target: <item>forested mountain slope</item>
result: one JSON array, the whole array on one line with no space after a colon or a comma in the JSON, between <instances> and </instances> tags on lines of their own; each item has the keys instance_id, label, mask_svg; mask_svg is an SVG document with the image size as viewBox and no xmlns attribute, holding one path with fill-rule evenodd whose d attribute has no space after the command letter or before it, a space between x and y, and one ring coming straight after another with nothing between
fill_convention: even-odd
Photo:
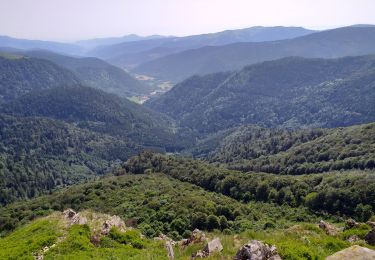
<instances>
[{"instance_id":1,"label":"forested mountain slope","mask_svg":"<svg viewBox=\"0 0 375 260\"><path fill-rule=\"evenodd\" d=\"M128 97L136 95L142 95L150 93L152 90L148 85L141 82L132 77L132 76L123 70L107 63L106 62L96 58L86 57L72 57L46 51L39 50L37 51L27 51L21 53L27 56L48 60L56 64L73 72L80 80L82 84L92 87L100 89L104 91L122 96Z\"/></svg>"},{"instance_id":2,"label":"forested mountain slope","mask_svg":"<svg viewBox=\"0 0 375 260\"><path fill-rule=\"evenodd\" d=\"M137 73L144 74L158 78L177 82L196 74L204 74L231 70L238 70L244 66L264 61L277 59L290 56L298 56L310 58L334 58L359 55L375 54L375 27L344 27L315 33L293 39L271 42L249 43L237 43L221 46L208 46L193 50L189 50L159 58L142 64L133 70Z\"/></svg>"},{"instance_id":3,"label":"forested mountain slope","mask_svg":"<svg viewBox=\"0 0 375 260\"><path fill-rule=\"evenodd\" d=\"M158 98L146 102L146 106L173 117L183 125L191 128L201 133L213 133L240 125L253 124L269 127L279 126L292 128L299 127L328 127L347 126L375 121L375 56L360 56L335 59L311 59L292 57L248 66L226 78L221 74L214 74L209 76L193 77L178 84L171 90ZM185 94L190 91L192 98Z\"/></svg>"},{"instance_id":4,"label":"forested mountain slope","mask_svg":"<svg viewBox=\"0 0 375 260\"><path fill-rule=\"evenodd\" d=\"M54 120L39 118L31 118L13 117L0 114L0 205L8 203L21 198L24 199L33 197L50 191L57 187L84 181L109 171L118 160L123 160L141 150L141 147L126 139L120 139L78 128L68 124Z\"/></svg>"},{"instance_id":5,"label":"forested mountain slope","mask_svg":"<svg viewBox=\"0 0 375 260\"><path fill-rule=\"evenodd\" d=\"M209 138L198 143L191 152L196 156L204 158L210 162L214 163L218 162L223 163L229 168L236 169L243 171L257 171L268 172L278 174L302 174L324 172L335 170L362 169L371 169L375 168L375 123L359 125L344 128L324 129L311 129L297 130L293 131L284 129L267 129L255 126L242 126L235 129L229 133L218 136L216 141Z\"/></svg>"},{"instance_id":6,"label":"forested mountain slope","mask_svg":"<svg viewBox=\"0 0 375 260\"><path fill-rule=\"evenodd\" d=\"M97 132L109 134L121 138L128 138L141 145L145 146L158 147L162 149L178 149L181 145L182 140L177 138L178 129L172 120L165 116L152 111L128 100L93 88L78 86L64 87L41 91L36 91L23 96L1 107L0 110L5 113L12 115L34 117L47 117L73 123L79 127L91 130Z\"/></svg>"},{"instance_id":7,"label":"forested mountain slope","mask_svg":"<svg viewBox=\"0 0 375 260\"><path fill-rule=\"evenodd\" d=\"M8 101L18 97L21 95L33 90L38 90L61 86L67 86L79 83L79 79L71 72L52 63L52 62L40 59L26 57L18 55L13 55L5 53L0 53L0 101Z\"/></svg>"}]
</instances>

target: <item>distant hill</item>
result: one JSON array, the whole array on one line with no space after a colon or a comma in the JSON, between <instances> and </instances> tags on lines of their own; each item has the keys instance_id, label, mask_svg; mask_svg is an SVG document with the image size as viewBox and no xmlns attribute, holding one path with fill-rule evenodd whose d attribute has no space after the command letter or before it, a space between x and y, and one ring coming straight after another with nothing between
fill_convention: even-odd
<instances>
[{"instance_id":1,"label":"distant hill","mask_svg":"<svg viewBox=\"0 0 375 260\"><path fill-rule=\"evenodd\" d=\"M0 206L21 198L30 198L50 191L57 187L80 182L105 173L120 161L125 159L142 149L132 142L78 128L72 125L50 119L13 117L0 114Z\"/></svg>"},{"instance_id":2,"label":"distant hill","mask_svg":"<svg viewBox=\"0 0 375 260\"><path fill-rule=\"evenodd\" d=\"M205 46L218 46L238 42L255 42L270 41L293 38L304 35L310 34L314 31L299 27L262 27L258 26L244 29L221 31L223 32L205 34L182 37L173 37L149 40L145 41L127 42L117 44L109 46L99 47L88 54L99 57L119 66L131 68L142 63L149 61L174 53L190 49L199 48Z\"/></svg>"},{"instance_id":3,"label":"distant hill","mask_svg":"<svg viewBox=\"0 0 375 260\"><path fill-rule=\"evenodd\" d=\"M85 48L87 49L91 49L99 46L110 45L126 42L129 42L146 40L164 38L167 36L155 35L145 36L141 36L134 34L130 34L121 37L117 37L99 38L84 40L79 41L75 42L75 44Z\"/></svg>"},{"instance_id":4,"label":"distant hill","mask_svg":"<svg viewBox=\"0 0 375 260\"><path fill-rule=\"evenodd\" d=\"M66 56L51 52L40 50L36 51L30 51L22 52L22 54L30 57L34 57L51 61L60 66L70 70L79 78L82 84L99 89L125 97L137 96L147 94L152 91L151 87L137 80L123 70L107 63L106 62L96 58L86 57L76 57Z\"/></svg>"},{"instance_id":5,"label":"distant hill","mask_svg":"<svg viewBox=\"0 0 375 260\"><path fill-rule=\"evenodd\" d=\"M101 133L107 134L121 138L129 139L145 147L156 147L163 150L178 149L181 145L182 140L178 139L177 134L178 130L175 126L173 121L166 117L128 100L93 88L78 86L73 86L69 87L62 87L41 91L32 92L2 106L0 111L12 115L32 117L46 117L73 123L78 127Z\"/></svg>"},{"instance_id":6,"label":"distant hill","mask_svg":"<svg viewBox=\"0 0 375 260\"><path fill-rule=\"evenodd\" d=\"M61 53L72 54L78 54L82 51L80 46L72 44L66 43L55 42L47 41L34 40L22 39L14 38L6 36L0 36L0 47L8 47L17 49L21 49L25 50L30 49L43 49Z\"/></svg>"},{"instance_id":7,"label":"distant hill","mask_svg":"<svg viewBox=\"0 0 375 260\"><path fill-rule=\"evenodd\" d=\"M18 97L21 95L33 90L37 90L46 89L59 86L64 86L78 84L80 81L73 73L66 69L60 67L49 61L35 58L30 58L19 55L17 55L6 53L2 53L0 56L0 102L9 101Z\"/></svg>"},{"instance_id":8,"label":"distant hill","mask_svg":"<svg viewBox=\"0 0 375 260\"><path fill-rule=\"evenodd\" d=\"M298 56L312 58L335 58L347 56L355 56L360 55L375 54L375 27L345 27L336 29L313 33L308 35L292 39L279 41L254 43L237 43L221 46L208 46L197 49L184 51L176 54L165 56L140 65L134 69L134 72L147 75L166 80L177 82L196 74L206 74L220 71L237 70L244 66L264 61L277 59L289 56Z\"/></svg>"},{"instance_id":9,"label":"distant hill","mask_svg":"<svg viewBox=\"0 0 375 260\"><path fill-rule=\"evenodd\" d=\"M290 128L301 127L328 127L347 126L375 121L375 56L362 56L336 59L322 59L288 58L251 65L224 78L222 73L205 76L195 76L178 84L168 92L161 96L146 102L146 106L173 117L183 125L191 128L200 133L212 133L245 124L255 124L267 127L274 127L278 126Z\"/></svg>"}]
</instances>

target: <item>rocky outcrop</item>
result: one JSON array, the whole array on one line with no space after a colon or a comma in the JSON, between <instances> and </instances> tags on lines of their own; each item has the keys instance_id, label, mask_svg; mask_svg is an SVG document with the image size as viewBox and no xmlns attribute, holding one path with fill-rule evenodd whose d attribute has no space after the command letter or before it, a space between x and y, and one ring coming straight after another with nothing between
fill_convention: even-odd
<instances>
[{"instance_id":1,"label":"rocky outcrop","mask_svg":"<svg viewBox=\"0 0 375 260\"><path fill-rule=\"evenodd\" d=\"M107 220L103 223L101 233L103 235L107 235L113 227L115 227L119 229L121 231L125 231L126 227L125 223L119 216L113 215L115 216L112 216Z\"/></svg>"},{"instance_id":2,"label":"rocky outcrop","mask_svg":"<svg viewBox=\"0 0 375 260\"><path fill-rule=\"evenodd\" d=\"M223 247L221 243L219 238L216 238L211 241L209 241L205 247L201 250L192 255L192 259L208 257L217 252L219 252L223 250Z\"/></svg>"},{"instance_id":3,"label":"rocky outcrop","mask_svg":"<svg viewBox=\"0 0 375 260\"><path fill-rule=\"evenodd\" d=\"M375 231L373 230L369 232L364 238L366 242L370 245L371 245L375 246Z\"/></svg>"},{"instance_id":4,"label":"rocky outcrop","mask_svg":"<svg viewBox=\"0 0 375 260\"><path fill-rule=\"evenodd\" d=\"M279 254L278 254L275 246L271 246L260 241L254 240L252 240L247 244L241 247L237 253L234 259L235 260L280 260L282 259Z\"/></svg>"},{"instance_id":5,"label":"rocky outcrop","mask_svg":"<svg viewBox=\"0 0 375 260\"><path fill-rule=\"evenodd\" d=\"M356 228L360 226L360 223L357 222L353 219L348 219L345 224L345 229L347 229Z\"/></svg>"},{"instance_id":6,"label":"rocky outcrop","mask_svg":"<svg viewBox=\"0 0 375 260\"><path fill-rule=\"evenodd\" d=\"M375 251L370 249L366 248L356 245L350 247L336 253L332 255L327 257L326 260L374 260L375 258Z\"/></svg>"},{"instance_id":7,"label":"rocky outcrop","mask_svg":"<svg viewBox=\"0 0 375 260\"><path fill-rule=\"evenodd\" d=\"M322 220L320 220L319 225L320 228L324 230L327 235L334 236L338 234L338 229L334 226L330 224L329 223Z\"/></svg>"},{"instance_id":8,"label":"rocky outcrop","mask_svg":"<svg viewBox=\"0 0 375 260\"><path fill-rule=\"evenodd\" d=\"M87 224L87 218L83 216L82 216L78 213L71 209L68 209L63 212L63 216L64 215L66 221L68 222L68 225L78 224L81 225Z\"/></svg>"}]
</instances>

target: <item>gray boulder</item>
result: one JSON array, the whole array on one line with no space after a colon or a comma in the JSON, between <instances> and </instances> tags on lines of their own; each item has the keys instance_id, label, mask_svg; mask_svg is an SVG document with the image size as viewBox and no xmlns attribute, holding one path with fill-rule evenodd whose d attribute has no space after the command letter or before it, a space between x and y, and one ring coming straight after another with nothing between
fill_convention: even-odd
<instances>
[{"instance_id":1,"label":"gray boulder","mask_svg":"<svg viewBox=\"0 0 375 260\"><path fill-rule=\"evenodd\" d=\"M235 260L280 260L282 259L279 254L278 254L275 246L271 246L260 241L254 240L252 240L247 244L241 247L237 253L234 259Z\"/></svg>"},{"instance_id":2,"label":"gray boulder","mask_svg":"<svg viewBox=\"0 0 375 260\"><path fill-rule=\"evenodd\" d=\"M326 260L374 260L375 258L375 251L370 249L366 248L356 245L355 245L338 252L332 255L327 257Z\"/></svg>"}]
</instances>

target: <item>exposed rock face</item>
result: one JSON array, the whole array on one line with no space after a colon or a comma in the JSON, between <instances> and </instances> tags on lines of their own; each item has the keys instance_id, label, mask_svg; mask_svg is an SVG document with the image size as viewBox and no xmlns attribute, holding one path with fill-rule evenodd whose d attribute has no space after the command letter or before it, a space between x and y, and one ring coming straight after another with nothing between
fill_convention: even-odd
<instances>
[{"instance_id":1,"label":"exposed rock face","mask_svg":"<svg viewBox=\"0 0 375 260\"><path fill-rule=\"evenodd\" d=\"M279 254L278 254L275 246L271 246L263 243L263 242L255 240L252 240L247 244L240 248L235 257L234 260L280 260L282 259Z\"/></svg>"},{"instance_id":2,"label":"exposed rock face","mask_svg":"<svg viewBox=\"0 0 375 260\"><path fill-rule=\"evenodd\" d=\"M71 209L68 209L64 211L63 214L65 218L68 222L69 225L77 224L82 225L87 224L87 218L82 216L78 213Z\"/></svg>"},{"instance_id":3,"label":"exposed rock face","mask_svg":"<svg viewBox=\"0 0 375 260\"><path fill-rule=\"evenodd\" d=\"M375 231L373 230L371 231L366 235L364 239L365 239L365 240L369 245L373 245L374 247L375 243Z\"/></svg>"},{"instance_id":4,"label":"exposed rock face","mask_svg":"<svg viewBox=\"0 0 375 260\"><path fill-rule=\"evenodd\" d=\"M192 259L208 257L209 256L216 252L219 252L223 250L223 247L221 243L219 238L216 238L211 241L210 240L204 248L204 249L199 251L194 254L193 253Z\"/></svg>"},{"instance_id":5,"label":"exposed rock face","mask_svg":"<svg viewBox=\"0 0 375 260\"><path fill-rule=\"evenodd\" d=\"M349 219L346 221L345 228L345 229L349 229L359 227L360 225L361 224L357 222L353 219Z\"/></svg>"},{"instance_id":6,"label":"exposed rock face","mask_svg":"<svg viewBox=\"0 0 375 260\"><path fill-rule=\"evenodd\" d=\"M324 230L327 235L334 236L338 234L338 229L334 226L322 220L320 220L319 225L320 228Z\"/></svg>"},{"instance_id":7,"label":"exposed rock face","mask_svg":"<svg viewBox=\"0 0 375 260\"><path fill-rule=\"evenodd\" d=\"M126 226L123 220L118 216L114 215L115 216L111 216L110 219L106 220L103 224L101 232L101 234L106 235L110 232L110 230L114 227L118 228L120 231L124 231L126 228Z\"/></svg>"},{"instance_id":8,"label":"exposed rock face","mask_svg":"<svg viewBox=\"0 0 375 260\"><path fill-rule=\"evenodd\" d=\"M326 258L326 260L374 260L375 258L375 251L370 249L366 248L356 245L350 247L336 253Z\"/></svg>"}]
</instances>

